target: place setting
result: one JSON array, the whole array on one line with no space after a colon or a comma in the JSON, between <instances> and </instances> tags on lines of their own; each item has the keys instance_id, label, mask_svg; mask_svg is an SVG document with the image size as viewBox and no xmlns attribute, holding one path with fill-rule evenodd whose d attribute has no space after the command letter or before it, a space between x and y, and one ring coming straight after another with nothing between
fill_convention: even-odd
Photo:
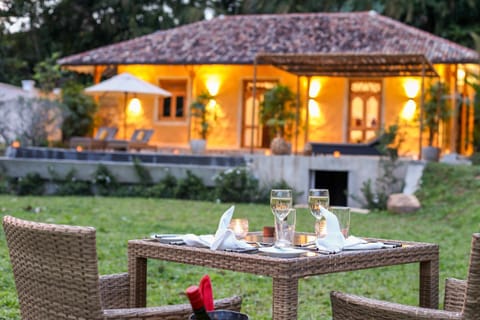
<instances>
[{"instance_id":1,"label":"place setting","mask_svg":"<svg viewBox=\"0 0 480 320\"><path fill-rule=\"evenodd\" d=\"M387 243L360 238L349 234L350 224L350 208L345 206L330 206L330 198L328 189L310 189L308 195L308 209L315 219L313 227L315 233L304 233L296 231L297 208L293 208L293 200L292 189L272 189L270 195L270 206L274 219L274 227L264 227L263 236L258 232L249 233L249 227L248 220L244 218L233 218L235 206L232 206L223 213L219 221L217 229L214 234L197 235L193 234L152 234L150 238L164 244L179 245L240 253L256 253L277 258L293 258L303 256L310 256L319 254L326 255L335 254L345 251L387 249L401 247L401 243Z\"/></svg>"}]
</instances>

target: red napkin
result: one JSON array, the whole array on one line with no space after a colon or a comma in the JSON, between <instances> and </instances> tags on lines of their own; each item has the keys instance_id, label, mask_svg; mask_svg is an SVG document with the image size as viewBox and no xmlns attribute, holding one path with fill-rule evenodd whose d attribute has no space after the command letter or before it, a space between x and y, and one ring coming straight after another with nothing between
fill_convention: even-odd
<instances>
[{"instance_id":1,"label":"red napkin","mask_svg":"<svg viewBox=\"0 0 480 320\"><path fill-rule=\"evenodd\" d=\"M213 292L210 278L208 275L204 275L200 280L199 289L203 297L204 304L206 311L213 311L214 309L214 305Z\"/></svg>"}]
</instances>

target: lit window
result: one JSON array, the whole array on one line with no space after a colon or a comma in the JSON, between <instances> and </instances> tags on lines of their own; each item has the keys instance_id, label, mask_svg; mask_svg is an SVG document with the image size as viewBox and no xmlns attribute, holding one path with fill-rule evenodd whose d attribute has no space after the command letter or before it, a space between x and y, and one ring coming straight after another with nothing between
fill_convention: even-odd
<instances>
[{"instance_id":1,"label":"lit window","mask_svg":"<svg viewBox=\"0 0 480 320\"><path fill-rule=\"evenodd\" d=\"M161 88L166 90L171 93L171 97L165 97L159 98L158 120L182 120L185 118L185 114L186 106L185 108L187 89L187 80L180 80L177 79L173 80L160 80L159 85Z\"/></svg>"}]
</instances>

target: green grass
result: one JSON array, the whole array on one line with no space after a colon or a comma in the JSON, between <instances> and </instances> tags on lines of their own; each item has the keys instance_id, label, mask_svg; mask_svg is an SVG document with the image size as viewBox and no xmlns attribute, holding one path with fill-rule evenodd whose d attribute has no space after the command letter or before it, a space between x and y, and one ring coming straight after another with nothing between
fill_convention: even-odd
<instances>
[{"instance_id":1,"label":"green grass","mask_svg":"<svg viewBox=\"0 0 480 320\"><path fill-rule=\"evenodd\" d=\"M216 228L219 216L231 205L206 202L130 198L74 197L18 197L2 195L0 199L0 215L10 215L38 221L65 224L94 226L97 230L97 240L100 274L127 272L127 240L147 237L151 233L185 233L190 232L198 234L212 233ZM446 277L464 278L467 272L471 234L480 230L480 167L456 166L436 164L429 166L425 172L421 190L417 193L423 208L414 214L396 215L385 212L373 212L367 215L352 214L351 231L353 235L440 243L440 290L443 295L443 284ZM216 298L239 294L244 297L243 311L249 314L252 319L271 319L271 278L158 261L149 261L148 274L148 306L186 302L182 293L189 285L198 283L203 274L209 273L212 278ZM330 313L329 290L339 290L412 305L418 304L418 264L406 265L312 277L300 281L299 296L299 319L329 319ZM3 232L0 230L0 319L19 319L15 288ZM236 204L234 216L249 218L250 230L261 230L264 225L272 225L273 217L267 205ZM305 209L299 209L297 213L298 231L313 231L313 216Z\"/></svg>"}]
</instances>

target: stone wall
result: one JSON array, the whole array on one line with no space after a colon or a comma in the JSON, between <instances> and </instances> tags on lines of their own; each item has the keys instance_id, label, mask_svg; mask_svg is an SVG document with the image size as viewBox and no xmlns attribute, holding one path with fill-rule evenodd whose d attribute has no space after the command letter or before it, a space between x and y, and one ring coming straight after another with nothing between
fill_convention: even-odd
<instances>
[{"instance_id":1,"label":"stone wall","mask_svg":"<svg viewBox=\"0 0 480 320\"><path fill-rule=\"evenodd\" d=\"M178 178L185 178L187 169L203 180L206 185L211 186L215 175L227 169L244 163L249 166L262 185L268 186L283 179L297 191L302 193L295 201L301 204L307 203L306 195L309 188L315 186L315 171L344 172L348 175L348 194L360 197L362 185L369 179L373 182L379 177L381 170L380 158L375 156L341 156L337 158L329 155L321 156L305 156L293 155L281 156L243 155L240 160L235 157L229 160L221 158L213 161L214 156L206 155L202 157L176 156L180 158L169 159L168 163L148 163L142 161L142 165L149 170L154 182L158 182L170 173ZM77 169L77 179L90 180L99 163L107 165L109 169L121 183L138 183L138 177L135 171L133 161L122 161L55 159L46 159L24 158L15 157L10 150L5 157L0 157L0 166L6 171L7 175L19 177L31 172L37 172L45 179L51 179L50 167L60 176L64 176L73 168ZM407 162L403 161L396 173L401 180L405 177ZM348 197L348 205L354 207L361 206L352 197Z\"/></svg>"}]
</instances>

